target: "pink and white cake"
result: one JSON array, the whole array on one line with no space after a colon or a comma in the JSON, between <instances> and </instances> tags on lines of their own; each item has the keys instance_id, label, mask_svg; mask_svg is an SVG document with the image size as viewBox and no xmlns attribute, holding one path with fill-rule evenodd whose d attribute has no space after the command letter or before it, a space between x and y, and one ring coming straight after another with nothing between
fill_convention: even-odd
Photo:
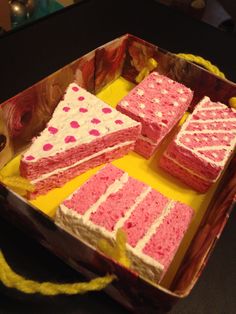
<instances>
[{"instance_id":1,"label":"pink and white cake","mask_svg":"<svg viewBox=\"0 0 236 314\"><path fill-rule=\"evenodd\" d=\"M169 145L160 162L160 166L174 176L180 179L180 180L196 190L203 193L207 191L212 184L218 179L231 155L236 143L236 110L228 107L220 102L212 102L208 97L204 97L202 101L196 106L193 112L188 118L181 128L174 140Z\"/></svg>"},{"instance_id":2,"label":"pink and white cake","mask_svg":"<svg viewBox=\"0 0 236 314\"><path fill-rule=\"evenodd\" d=\"M176 201L169 199L147 185L131 177L125 172L117 168L110 164L108 164L92 177L60 205L56 215L56 223L61 227L84 242L88 243L98 249L98 240L105 239L114 244L116 232L119 228L123 229L127 235L127 253L131 261L132 268L142 276L156 283L160 281L170 264L190 223L193 213L193 209L186 205Z\"/></svg>"},{"instance_id":3,"label":"pink and white cake","mask_svg":"<svg viewBox=\"0 0 236 314\"><path fill-rule=\"evenodd\" d=\"M181 84L155 72L150 74L125 97L122 100L117 106L117 110L118 110L135 120L141 122L142 126L141 134L136 143L135 147L135 151L148 159L154 152L163 139L174 127L183 115L192 101L193 93L189 88Z\"/></svg>"},{"instance_id":4,"label":"pink and white cake","mask_svg":"<svg viewBox=\"0 0 236 314\"><path fill-rule=\"evenodd\" d=\"M35 191L28 196L32 199L38 195L43 194L56 187L60 187L68 181L89 169L120 157L126 154L134 148L135 141L140 133L141 127L139 123L122 114L76 84L72 83L68 87L63 99L58 105L54 112L52 117L47 126L37 138L33 142L29 149L22 156L20 167L20 172L22 176L30 180L35 187Z\"/></svg>"}]
</instances>

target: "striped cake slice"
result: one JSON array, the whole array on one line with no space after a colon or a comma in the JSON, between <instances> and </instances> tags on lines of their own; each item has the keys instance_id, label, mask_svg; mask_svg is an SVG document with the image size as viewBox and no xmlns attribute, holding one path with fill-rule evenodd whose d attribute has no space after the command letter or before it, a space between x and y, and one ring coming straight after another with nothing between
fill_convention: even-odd
<instances>
[{"instance_id":1,"label":"striped cake slice","mask_svg":"<svg viewBox=\"0 0 236 314\"><path fill-rule=\"evenodd\" d=\"M193 210L188 206L179 202L169 199L147 185L131 177L125 172L117 168L110 164L108 164L92 177L60 205L56 215L56 223L61 227L85 242L97 248L99 239L105 239L114 244L116 232L119 228L123 229L127 235L127 252L132 264L132 268L143 277L155 282L159 282L168 268L176 252L193 216Z\"/></svg>"},{"instance_id":2,"label":"striped cake slice","mask_svg":"<svg viewBox=\"0 0 236 314\"><path fill-rule=\"evenodd\" d=\"M169 145L160 162L160 166L171 174L199 192L206 192L213 183L217 181L232 153L235 147L236 141L236 110L225 105L219 102L212 102L208 97L204 97L202 101L196 106L193 112L188 118L173 141Z\"/></svg>"},{"instance_id":3,"label":"striped cake slice","mask_svg":"<svg viewBox=\"0 0 236 314\"><path fill-rule=\"evenodd\" d=\"M76 84L72 82L67 89L63 99L58 105L54 112L52 117L47 126L37 138L33 142L29 149L24 153L21 160L20 169L21 175L31 181L35 187L35 191L29 195L30 199L45 193L54 188L61 186L73 178L91 168L123 156L133 149L136 140L140 132L141 127L139 123L122 114Z\"/></svg>"},{"instance_id":4,"label":"striped cake slice","mask_svg":"<svg viewBox=\"0 0 236 314\"><path fill-rule=\"evenodd\" d=\"M156 72L150 74L125 97L121 101L117 106L118 110L135 120L141 122L142 126L142 132L135 145L135 151L146 158L150 158L160 143L173 128L183 115L192 101L193 93L191 90L182 84Z\"/></svg>"}]
</instances>

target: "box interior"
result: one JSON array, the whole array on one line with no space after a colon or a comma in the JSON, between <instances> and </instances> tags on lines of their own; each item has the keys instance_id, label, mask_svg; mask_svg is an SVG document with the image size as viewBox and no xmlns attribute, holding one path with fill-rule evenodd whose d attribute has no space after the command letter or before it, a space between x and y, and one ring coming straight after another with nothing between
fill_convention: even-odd
<instances>
[{"instance_id":1,"label":"box interior","mask_svg":"<svg viewBox=\"0 0 236 314\"><path fill-rule=\"evenodd\" d=\"M201 97L207 95L212 99L224 102L236 93L235 84L219 79L200 68L184 61L162 50L131 35L126 35L96 50L81 58L18 95L3 103L0 108L2 128L7 138L7 144L1 153L1 167L8 161L1 171L2 175L16 175L19 171L20 154L30 142L32 138L44 128L58 102L61 98L68 84L74 81L114 107L134 86L135 77L146 64L148 59L152 57L156 59L158 63L157 71L181 82L194 90L195 94L190 111ZM191 241L199 229L199 225L203 223L203 218L209 210L209 204L212 203L213 197L218 185L223 180L218 180L206 194L200 194L189 188L163 171L158 166L158 161L168 143L176 132L177 126L162 144L160 149L151 159L147 160L132 152L112 163L118 167L126 171L132 176L148 184L168 197L181 201L191 206L195 212L195 216L187 233L168 271L160 284L161 287L168 289L170 293L185 294L189 292L199 269L178 289L178 284L171 285L174 277L177 273L187 249L191 249ZM61 188L55 189L44 196L39 197L30 203L53 219L58 206L61 202L100 168L101 166L90 170L69 182ZM23 100L24 104L18 123L12 123L12 113ZM203 261L210 248L204 250L199 260Z\"/></svg>"}]
</instances>

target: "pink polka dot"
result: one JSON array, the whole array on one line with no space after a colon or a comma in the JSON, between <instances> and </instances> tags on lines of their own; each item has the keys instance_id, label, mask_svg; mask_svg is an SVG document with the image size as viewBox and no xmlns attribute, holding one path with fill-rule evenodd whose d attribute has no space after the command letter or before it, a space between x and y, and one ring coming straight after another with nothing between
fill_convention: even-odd
<instances>
[{"instance_id":1,"label":"pink polka dot","mask_svg":"<svg viewBox=\"0 0 236 314\"><path fill-rule=\"evenodd\" d=\"M72 90L75 92L79 91L79 88L75 86L71 88L73 89Z\"/></svg>"},{"instance_id":2,"label":"pink polka dot","mask_svg":"<svg viewBox=\"0 0 236 314\"><path fill-rule=\"evenodd\" d=\"M49 127L48 130L51 134L56 134L58 131L58 129L54 127Z\"/></svg>"},{"instance_id":3,"label":"pink polka dot","mask_svg":"<svg viewBox=\"0 0 236 314\"><path fill-rule=\"evenodd\" d=\"M71 121L70 124L71 127L74 128L79 128L80 126L78 122L76 121Z\"/></svg>"},{"instance_id":4,"label":"pink polka dot","mask_svg":"<svg viewBox=\"0 0 236 314\"><path fill-rule=\"evenodd\" d=\"M52 149L53 147L53 145L49 143L47 145L46 143L43 147L43 150L46 151L48 151Z\"/></svg>"},{"instance_id":5,"label":"pink polka dot","mask_svg":"<svg viewBox=\"0 0 236 314\"><path fill-rule=\"evenodd\" d=\"M28 157L27 155L25 159L31 161L29 160L34 160L36 158L34 156L30 155L28 155Z\"/></svg>"},{"instance_id":6,"label":"pink polka dot","mask_svg":"<svg viewBox=\"0 0 236 314\"><path fill-rule=\"evenodd\" d=\"M98 130L94 129L93 129L89 131L89 134L95 136L99 136L100 134L100 132Z\"/></svg>"},{"instance_id":7,"label":"pink polka dot","mask_svg":"<svg viewBox=\"0 0 236 314\"><path fill-rule=\"evenodd\" d=\"M109 108L104 108L102 109L103 113L108 114L106 113L111 113L113 111Z\"/></svg>"},{"instance_id":8,"label":"pink polka dot","mask_svg":"<svg viewBox=\"0 0 236 314\"><path fill-rule=\"evenodd\" d=\"M72 108L69 107L63 107L63 111L67 112Z\"/></svg>"},{"instance_id":9,"label":"pink polka dot","mask_svg":"<svg viewBox=\"0 0 236 314\"><path fill-rule=\"evenodd\" d=\"M115 120L115 123L118 124L123 124L123 121L118 119L119 120Z\"/></svg>"},{"instance_id":10,"label":"pink polka dot","mask_svg":"<svg viewBox=\"0 0 236 314\"><path fill-rule=\"evenodd\" d=\"M83 98L85 97L82 96L78 97L79 102L80 101L83 101L85 99Z\"/></svg>"},{"instance_id":11,"label":"pink polka dot","mask_svg":"<svg viewBox=\"0 0 236 314\"><path fill-rule=\"evenodd\" d=\"M97 118L93 118L91 121L91 123L95 124L99 124L101 121L98 119Z\"/></svg>"},{"instance_id":12,"label":"pink polka dot","mask_svg":"<svg viewBox=\"0 0 236 314\"><path fill-rule=\"evenodd\" d=\"M88 110L85 108L80 108L79 111L83 113L87 112Z\"/></svg>"},{"instance_id":13,"label":"pink polka dot","mask_svg":"<svg viewBox=\"0 0 236 314\"><path fill-rule=\"evenodd\" d=\"M66 136L64 140L66 144L67 143L75 142L76 140L74 136Z\"/></svg>"}]
</instances>

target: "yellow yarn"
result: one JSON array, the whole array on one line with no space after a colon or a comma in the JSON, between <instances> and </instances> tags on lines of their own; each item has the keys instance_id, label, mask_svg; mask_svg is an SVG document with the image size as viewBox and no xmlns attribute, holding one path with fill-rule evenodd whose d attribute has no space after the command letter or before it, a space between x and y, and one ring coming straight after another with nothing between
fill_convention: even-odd
<instances>
[{"instance_id":1,"label":"yellow yarn","mask_svg":"<svg viewBox=\"0 0 236 314\"><path fill-rule=\"evenodd\" d=\"M98 291L103 289L113 281L117 277L114 275L107 275L103 277L99 277L94 279L89 282L85 282L68 284L61 284L46 282L41 283L31 280L25 279L24 277L17 274L10 268L5 259L1 251L0 253L0 279L3 284L9 288L14 288L24 293L30 294L39 293L43 295L50 296L61 294L66 294L70 295L77 294L83 294L89 291Z\"/></svg>"},{"instance_id":2,"label":"yellow yarn","mask_svg":"<svg viewBox=\"0 0 236 314\"><path fill-rule=\"evenodd\" d=\"M209 61L202 58L203 57L192 55L193 54L188 54L178 53L177 56L186 60L189 61L193 62L200 65L204 67L209 71L222 78L226 78L225 77L224 73L223 73L214 65Z\"/></svg>"},{"instance_id":3,"label":"yellow yarn","mask_svg":"<svg viewBox=\"0 0 236 314\"><path fill-rule=\"evenodd\" d=\"M34 190L34 186L26 179L19 176L3 176L0 172L0 182L9 187L16 192L21 195L25 195L27 192L28 191L33 192Z\"/></svg>"},{"instance_id":4,"label":"yellow yarn","mask_svg":"<svg viewBox=\"0 0 236 314\"><path fill-rule=\"evenodd\" d=\"M149 58L146 67L144 67L136 77L135 80L138 84L139 83L150 73L150 71L154 70L157 66L158 65L157 61L153 58Z\"/></svg>"},{"instance_id":5,"label":"yellow yarn","mask_svg":"<svg viewBox=\"0 0 236 314\"><path fill-rule=\"evenodd\" d=\"M121 264L128 268L130 268L131 264L126 252L126 244L127 240L125 232L121 229L118 229L116 235L116 242L114 246L113 246L106 240L102 239L98 242L98 246L100 250L108 256L114 259L120 263Z\"/></svg>"},{"instance_id":6,"label":"yellow yarn","mask_svg":"<svg viewBox=\"0 0 236 314\"><path fill-rule=\"evenodd\" d=\"M236 97L232 97L229 99L229 103L230 107L234 108L235 110L236 108Z\"/></svg>"},{"instance_id":7,"label":"yellow yarn","mask_svg":"<svg viewBox=\"0 0 236 314\"><path fill-rule=\"evenodd\" d=\"M191 2L191 7L193 7L195 9L201 9L205 8L206 4L204 0L195 0Z\"/></svg>"},{"instance_id":8,"label":"yellow yarn","mask_svg":"<svg viewBox=\"0 0 236 314\"><path fill-rule=\"evenodd\" d=\"M39 293L50 296L54 295L63 294L82 294L89 291L102 290L115 279L116 279L116 275L107 275L103 277L99 277L90 281L85 283L61 284L46 282L40 283L35 281L29 280L15 273L10 267L7 263L1 251L0 254L0 281L6 286L10 288L14 288L20 291L28 294ZM100 240L98 244L99 248L103 252L108 256L114 259L126 267L130 267L130 261L126 254L126 234L122 229L118 229L116 236L116 241L113 247L105 240Z\"/></svg>"},{"instance_id":9,"label":"yellow yarn","mask_svg":"<svg viewBox=\"0 0 236 314\"><path fill-rule=\"evenodd\" d=\"M179 126L180 126L185 122L188 117L190 113L189 112L185 112L183 116L179 122Z\"/></svg>"},{"instance_id":10,"label":"yellow yarn","mask_svg":"<svg viewBox=\"0 0 236 314\"><path fill-rule=\"evenodd\" d=\"M190 61L200 65L204 67L209 71L222 78L226 78L225 77L224 73L220 71L217 67L207 60L206 60L201 57L190 54L179 53L177 56L182 58L188 61ZM229 100L229 106L235 109L236 109L236 97L231 97Z\"/></svg>"}]
</instances>

